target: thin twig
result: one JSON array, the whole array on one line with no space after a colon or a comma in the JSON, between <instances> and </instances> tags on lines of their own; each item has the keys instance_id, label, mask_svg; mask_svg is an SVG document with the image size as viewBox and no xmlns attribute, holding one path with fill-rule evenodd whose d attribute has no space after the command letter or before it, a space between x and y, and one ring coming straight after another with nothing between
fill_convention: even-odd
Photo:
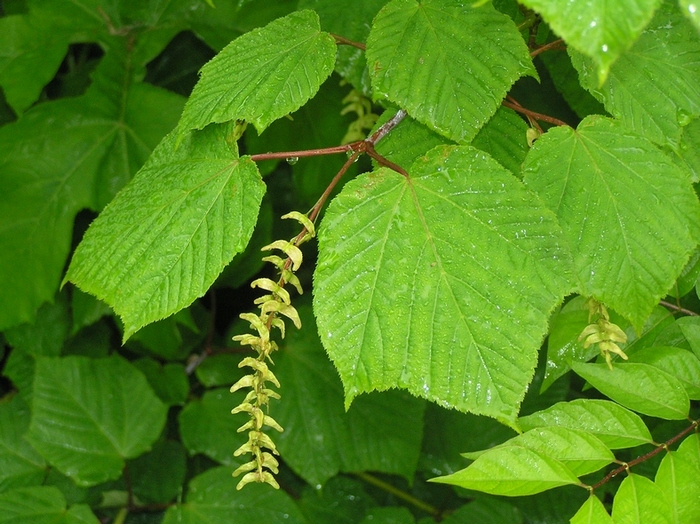
<instances>
[{"instance_id":1,"label":"thin twig","mask_svg":"<svg viewBox=\"0 0 700 524\"><path fill-rule=\"evenodd\" d=\"M531 117L536 120L546 122L558 126L570 126L565 122L556 118L529 110L517 104L507 100L501 101L504 106Z\"/></svg>"},{"instance_id":2,"label":"thin twig","mask_svg":"<svg viewBox=\"0 0 700 524\"><path fill-rule=\"evenodd\" d=\"M678 312L680 312L687 315L694 316L700 316L699 314L695 312L682 307L663 300L659 302L660 304L661 305Z\"/></svg>"},{"instance_id":3,"label":"thin twig","mask_svg":"<svg viewBox=\"0 0 700 524\"><path fill-rule=\"evenodd\" d=\"M301 157L306 157L326 155L345 153L352 151L361 141L339 146L306 150L299 151L275 152L256 154L250 156L251 160L255 161L259 161L275 159L297 159Z\"/></svg>"},{"instance_id":4,"label":"thin twig","mask_svg":"<svg viewBox=\"0 0 700 524\"><path fill-rule=\"evenodd\" d=\"M417 508L437 518L442 517L442 512L437 508L421 500L370 474L362 472L355 473L355 475L362 480L383 490L412 505Z\"/></svg>"},{"instance_id":5,"label":"thin twig","mask_svg":"<svg viewBox=\"0 0 700 524\"><path fill-rule=\"evenodd\" d=\"M348 169L357 159L362 152L355 151L347 160L329 184L308 215L310 220L314 222L324 205L331 192ZM306 234L306 230L305 229L300 233L299 238Z\"/></svg>"},{"instance_id":6,"label":"thin twig","mask_svg":"<svg viewBox=\"0 0 700 524\"><path fill-rule=\"evenodd\" d=\"M336 34L330 33L331 35L336 41L339 44L352 46L364 51L367 49L364 43L356 42Z\"/></svg>"},{"instance_id":7,"label":"thin twig","mask_svg":"<svg viewBox=\"0 0 700 524\"><path fill-rule=\"evenodd\" d=\"M592 486L590 488L591 492L600 487L609 481L614 477L623 472L627 471L632 467L651 458L665 449L668 450L669 446L670 446L685 436L698 427L700 420L694 420L690 426L678 434L657 447L653 450L631 461L626 463L610 472L601 480Z\"/></svg>"},{"instance_id":8,"label":"thin twig","mask_svg":"<svg viewBox=\"0 0 700 524\"><path fill-rule=\"evenodd\" d=\"M562 38L554 41L539 47L530 52L531 59L543 52L550 50L555 50L553 49L561 50L565 49L565 44Z\"/></svg>"}]
</instances>

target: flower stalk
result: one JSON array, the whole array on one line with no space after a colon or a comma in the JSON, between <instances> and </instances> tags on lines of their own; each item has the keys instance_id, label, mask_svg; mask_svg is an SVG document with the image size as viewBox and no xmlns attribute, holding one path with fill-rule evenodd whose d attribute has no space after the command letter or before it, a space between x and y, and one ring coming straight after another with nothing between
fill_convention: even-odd
<instances>
[{"instance_id":1,"label":"flower stalk","mask_svg":"<svg viewBox=\"0 0 700 524\"><path fill-rule=\"evenodd\" d=\"M232 339L252 348L257 355L245 357L238 366L251 368L251 373L244 376L230 388L232 393L242 389L250 389L243 401L232 410L232 414L244 413L248 414L248 421L238 428L238 432L248 431L248 440L234 452L234 457L250 453L253 458L233 471L234 476L243 475L237 486L239 490L251 482L264 482L279 490L279 485L273 475L278 473L279 464L275 456L279 454L273 441L266 432L269 427L281 433L284 429L269 414L269 399L280 399L280 394L270 387L280 388L280 383L269 367L274 364L271 354L278 350L278 344L270 337L275 327L283 339L285 335L285 318L291 321L299 330L301 323L297 310L291 305L291 296L284 287L288 282L302 295L303 290L295 274L304 259L298 246L315 236L314 223L306 216L296 211L281 217L297 220L305 229L291 241L278 240L262 248L263 251L280 251L286 258L273 254L262 258L277 267L280 276L276 282L268 278L261 278L251 282L251 286L268 292L253 302L258 305L259 313L242 313L239 318L248 321L253 332L235 336Z\"/></svg>"}]
</instances>

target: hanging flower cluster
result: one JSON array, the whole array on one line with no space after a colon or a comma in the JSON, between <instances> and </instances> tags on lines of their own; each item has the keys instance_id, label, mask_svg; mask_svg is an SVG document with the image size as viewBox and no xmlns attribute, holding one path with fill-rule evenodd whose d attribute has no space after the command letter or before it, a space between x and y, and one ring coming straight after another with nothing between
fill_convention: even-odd
<instances>
[{"instance_id":1,"label":"hanging flower cluster","mask_svg":"<svg viewBox=\"0 0 700 524\"><path fill-rule=\"evenodd\" d=\"M285 332L285 323L283 317L289 318L298 330L302 326L297 310L292 306L289 292L283 288L288 283L292 284L301 295L303 290L295 274L302 262L302 253L298 246L314 237L315 233L314 225L308 217L298 212L293 212L281 217L299 221L305 227L301 234L289 241L278 240L262 248L263 251L279 250L286 258L273 254L262 259L277 266L280 276L277 282L267 278L256 279L250 287L263 289L269 293L254 300L259 307L259 313L244 313L239 316L249 322L254 334L237 335L232 339L250 347L257 353L256 357L248 356L240 362L239 367L250 367L253 371L242 378L231 387L231 393L244 388L251 388L243 401L232 410L233 414L246 412L250 419L239 428L238 432L248 431L248 441L233 453L236 457L250 452L252 460L242 465L233 472L234 477L245 473L237 486L237 490L252 482L265 482L278 489L278 484L273 475L277 473L279 464L274 455L278 455L275 444L265 432L265 428L272 428L280 432L284 430L268 413L270 399L280 399L280 394L269 388L268 383L279 389L280 383L268 366L273 364L271 354L279 348L271 336L272 329L277 327L283 339Z\"/></svg>"},{"instance_id":2,"label":"hanging flower cluster","mask_svg":"<svg viewBox=\"0 0 700 524\"><path fill-rule=\"evenodd\" d=\"M627 343L627 336L623 330L617 325L611 322L606 307L601 303L592 298L587 301L589 309L589 323L578 337L579 342L584 340L584 348L587 348L593 344L598 344L601 353L604 357L609 368L612 369L612 354L618 354L622 359L627 360L627 356L617 343ZM594 323L592 319L596 319Z\"/></svg>"}]
</instances>

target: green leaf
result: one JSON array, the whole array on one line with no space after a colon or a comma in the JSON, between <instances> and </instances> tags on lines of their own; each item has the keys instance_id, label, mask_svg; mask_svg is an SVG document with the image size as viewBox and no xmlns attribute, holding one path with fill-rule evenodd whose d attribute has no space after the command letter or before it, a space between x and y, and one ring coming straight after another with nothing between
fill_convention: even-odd
<instances>
[{"instance_id":1,"label":"green leaf","mask_svg":"<svg viewBox=\"0 0 700 524\"><path fill-rule=\"evenodd\" d=\"M458 142L469 142L497 110L510 87L520 77L527 74L536 75L526 47L513 21L508 17L496 11L490 3L476 7L454 0L392 0L377 14L367 41L366 56L375 97L393 102L406 109L409 114L432 129Z\"/></svg>"},{"instance_id":2,"label":"green leaf","mask_svg":"<svg viewBox=\"0 0 700 524\"><path fill-rule=\"evenodd\" d=\"M565 5L555 0L524 0L523 4L540 13L549 26L572 47L592 58L596 64L599 83L603 83L611 66L623 52L631 46L651 19L662 0L620 0L613 2L602 0L572 0Z\"/></svg>"},{"instance_id":3,"label":"green leaf","mask_svg":"<svg viewBox=\"0 0 700 524\"><path fill-rule=\"evenodd\" d=\"M30 419L29 407L19 395L8 400L6 396L0 402L0 494L14 488L41 484L46 474L46 462L23 437L29 425Z\"/></svg>"},{"instance_id":4,"label":"green leaf","mask_svg":"<svg viewBox=\"0 0 700 524\"><path fill-rule=\"evenodd\" d=\"M304 330L290 332L285 339L280 355L275 358L275 373L282 386L282 398L274 408L275 418L286 431L274 439L280 452L289 466L311 485L323 484L339 471L350 472L372 471L401 475L410 481L414 476L423 435L422 426L425 403L402 392L393 391L362 396L356 400L346 413L343 407L343 392L342 385L318 338L310 306L297 306Z\"/></svg>"},{"instance_id":5,"label":"green leaf","mask_svg":"<svg viewBox=\"0 0 700 524\"><path fill-rule=\"evenodd\" d=\"M387 0L372 0L360 2L346 2L335 0L300 0L298 9L311 9L318 13L323 29L330 32L359 43L365 42L368 36L373 19ZM367 96L371 93L370 79L363 50L349 45L340 45L338 47L335 71Z\"/></svg>"},{"instance_id":6,"label":"green leaf","mask_svg":"<svg viewBox=\"0 0 700 524\"><path fill-rule=\"evenodd\" d=\"M606 83L600 88L593 66L579 55L570 51L573 63L579 74L581 84L603 102L607 111L636 133L658 144L669 144L675 149L678 145L682 128L692 116L700 115L700 36L694 27L680 14L674 2L667 1L662 3L655 17L633 47L621 56L611 69Z\"/></svg>"},{"instance_id":7,"label":"green leaf","mask_svg":"<svg viewBox=\"0 0 700 524\"><path fill-rule=\"evenodd\" d=\"M656 484L647 478L630 472L628 477L623 480L615 496L613 503L612 516L615 524L672 524L671 509L664 493Z\"/></svg>"},{"instance_id":8,"label":"green leaf","mask_svg":"<svg viewBox=\"0 0 700 524\"><path fill-rule=\"evenodd\" d=\"M448 476L430 479L436 482L456 485L460 487L497 495L514 496L533 495L560 486L580 483L572 471L560 462L547 456L521 446L502 446L490 450L481 455L467 468Z\"/></svg>"},{"instance_id":9,"label":"green leaf","mask_svg":"<svg viewBox=\"0 0 700 524\"><path fill-rule=\"evenodd\" d=\"M613 524L613 521L598 497L592 494L591 494L584 504L571 519L570 524Z\"/></svg>"},{"instance_id":10,"label":"green leaf","mask_svg":"<svg viewBox=\"0 0 700 524\"><path fill-rule=\"evenodd\" d=\"M0 275L0 329L31 320L41 303L51 300L57 289L71 245L74 216L83 208L100 209L141 165L161 137L174 125L182 107L182 97L145 84L132 84L125 71L129 55L109 58L105 57L93 76L93 85L84 96L43 103L24 114L18 121L0 128Z\"/></svg>"},{"instance_id":11,"label":"green leaf","mask_svg":"<svg viewBox=\"0 0 700 524\"><path fill-rule=\"evenodd\" d=\"M64 496L57 488L50 486L37 486L28 488L20 488L0 495L0 524L99 524L98 520L87 505L76 505L66 510L66 500Z\"/></svg>"},{"instance_id":12,"label":"green leaf","mask_svg":"<svg viewBox=\"0 0 700 524\"><path fill-rule=\"evenodd\" d=\"M237 479L233 478L229 467L221 467L208 470L190 481L185 503L170 507L164 517L163 524L229 524L235 522L256 522L268 524L308 524L290 496L283 491L275 490L268 485L252 484L247 486L241 491L236 490Z\"/></svg>"},{"instance_id":13,"label":"green leaf","mask_svg":"<svg viewBox=\"0 0 700 524\"><path fill-rule=\"evenodd\" d=\"M678 318L675 323L687 341L690 347L698 358L700 359L700 318L691 316L687 317Z\"/></svg>"},{"instance_id":14,"label":"green leaf","mask_svg":"<svg viewBox=\"0 0 700 524\"><path fill-rule=\"evenodd\" d=\"M558 426L585 431L596 436L611 449L619 449L633 447L653 442L651 435L639 416L632 412L613 402L602 400L580 399L568 402L560 402L543 411L518 419L519 426L525 431L535 428L554 426Z\"/></svg>"},{"instance_id":15,"label":"green leaf","mask_svg":"<svg viewBox=\"0 0 700 524\"><path fill-rule=\"evenodd\" d=\"M671 420L681 420L687 418L690 407L688 395L679 380L665 372L649 364L637 363L623 363L615 364L612 370L605 364L589 364L574 362L571 367L575 372L586 380L594 387L613 400L628 408L643 414Z\"/></svg>"},{"instance_id":16,"label":"green leaf","mask_svg":"<svg viewBox=\"0 0 700 524\"><path fill-rule=\"evenodd\" d=\"M184 405L189 392L189 381L183 365L174 363L170 363L162 365L150 358L143 358L133 362L134 366L144 374L153 390L160 399L168 406L179 405Z\"/></svg>"},{"instance_id":17,"label":"green leaf","mask_svg":"<svg viewBox=\"0 0 700 524\"><path fill-rule=\"evenodd\" d=\"M479 498L461 507L441 522L444 524L470 524L474 523L485 524L522 524L523 520L522 514L513 506L504 501L488 497Z\"/></svg>"},{"instance_id":18,"label":"green leaf","mask_svg":"<svg viewBox=\"0 0 700 524\"><path fill-rule=\"evenodd\" d=\"M108 303L124 322L124 341L145 325L168 316L191 304L196 298L204 294L234 255L244 249L252 233L265 187L254 163L248 157L238 158L235 144L229 144L233 126L215 126L187 138L180 146L176 147L176 131L170 133L158 146L135 178L105 209L91 225L75 253L65 279Z\"/></svg>"},{"instance_id":19,"label":"green leaf","mask_svg":"<svg viewBox=\"0 0 700 524\"><path fill-rule=\"evenodd\" d=\"M597 437L589 433L582 431L559 426L532 429L506 442L500 446L521 446L534 451L544 456L557 460L566 466L578 477L594 472L615 461L615 457L606 445ZM465 453L464 456L471 459L475 459L488 452L488 450L470 453Z\"/></svg>"},{"instance_id":20,"label":"green leaf","mask_svg":"<svg viewBox=\"0 0 700 524\"><path fill-rule=\"evenodd\" d=\"M258 132L262 132L270 123L298 109L312 97L332 72L335 60L336 49L335 40L327 33L320 31L318 16L312 10L296 11L270 23L263 28L254 30L236 39L227 46L201 70L201 77L185 107L178 129L180 139L191 129L203 129L207 124L243 120L253 123Z\"/></svg>"},{"instance_id":21,"label":"green leaf","mask_svg":"<svg viewBox=\"0 0 700 524\"><path fill-rule=\"evenodd\" d=\"M377 507L379 508L374 508L367 512L364 519L359 524L415 524L415 518L406 507Z\"/></svg>"},{"instance_id":22,"label":"green leaf","mask_svg":"<svg viewBox=\"0 0 700 524\"><path fill-rule=\"evenodd\" d=\"M526 137L528 127L524 120L512 110L501 106L493 116L472 140L471 145L488 153L517 177L521 177L521 166L529 150Z\"/></svg>"},{"instance_id":23,"label":"green leaf","mask_svg":"<svg viewBox=\"0 0 700 524\"><path fill-rule=\"evenodd\" d=\"M246 435L237 432L238 427L242 425L241 421L231 415L231 410L243 400L243 393L231 394L226 387L205 392L202 398L193 400L186 405L180 413L178 419L182 443L191 455L201 453L227 466L234 466L231 471L246 461L245 457L237 458L233 456L233 452L246 441Z\"/></svg>"},{"instance_id":24,"label":"green leaf","mask_svg":"<svg viewBox=\"0 0 700 524\"><path fill-rule=\"evenodd\" d=\"M673 285L695 247L700 216L700 206L687 176L649 142L629 132L620 124L607 118L594 116L583 120L576 130L566 127L551 129L536 142L525 160L524 171L526 184L540 195L548 207L556 213L573 252L582 294L592 296L610 306L640 328L654 307Z\"/></svg>"},{"instance_id":25,"label":"green leaf","mask_svg":"<svg viewBox=\"0 0 700 524\"><path fill-rule=\"evenodd\" d=\"M700 400L700 360L691 352L684 349L673 347L650 347L630 355L629 362L639 362L651 365L673 376L681 382L691 400Z\"/></svg>"},{"instance_id":26,"label":"green leaf","mask_svg":"<svg viewBox=\"0 0 700 524\"><path fill-rule=\"evenodd\" d=\"M200 383L207 388L219 386L230 386L239 380L245 374L244 370L238 368L238 364L241 360L240 355L223 353L208 356L196 367L195 374Z\"/></svg>"},{"instance_id":27,"label":"green leaf","mask_svg":"<svg viewBox=\"0 0 700 524\"><path fill-rule=\"evenodd\" d=\"M485 154L469 146L436 148L412 165L410 179L384 168L351 181L329 206L319 233L319 262L315 273L314 306L322 342L339 372L345 388L346 406L361 392L402 386L416 395L462 410L492 416L512 425L533 371L549 314L569 288L567 252L562 248L553 217L512 175Z\"/></svg>"},{"instance_id":28,"label":"green leaf","mask_svg":"<svg viewBox=\"0 0 700 524\"><path fill-rule=\"evenodd\" d=\"M678 156L678 161L690 172L693 183L700 181L700 151L698 151L697 144L700 143L700 118L695 118L686 126L682 128L679 146L676 152Z\"/></svg>"},{"instance_id":29,"label":"green leaf","mask_svg":"<svg viewBox=\"0 0 700 524\"><path fill-rule=\"evenodd\" d=\"M179 442L171 440L162 440L155 444L151 451L137 458L129 463L129 472L134 493L141 501L151 503L168 503L178 495L185 480L186 468L186 459L185 450Z\"/></svg>"},{"instance_id":30,"label":"green leaf","mask_svg":"<svg viewBox=\"0 0 700 524\"><path fill-rule=\"evenodd\" d=\"M696 29L696 30L700 31L700 12L696 3L692 0L678 0L679 5L684 15L692 22Z\"/></svg>"},{"instance_id":31,"label":"green leaf","mask_svg":"<svg viewBox=\"0 0 700 524\"><path fill-rule=\"evenodd\" d=\"M29 442L53 465L81 486L94 485L120 476L126 459L136 457L149 449L158 437L165 423L167 408L153 393L143 375L121 357L114 356L104 359L91 359L80 357L50 358L46 357L37 359L32 418L28 434Z\"/></svg>"},{"instance_id":32,"label":"green leaf","mask_svg":"<svg viewBox=\"0 0 700 524\"><path fill-rule=\"evenodd\" d=\"M331 479L322 487L318 485L314 488L310 487L305 488L298 505L310 524L355 524L361 520L370 508L377 506L377 502L365 491L362 483L347 476L336 476Z\"/></svg>"},{"instance_id":33,"label":"green leaf","mask_svg":"<svg viewBox=\"0 0 700 524\"><path fill-rule=\"evenodd\" d=\"M671 451L667 452L660 464L655 477L655 483L665 495L669 502L671 507L672 522L679 524L686 522L700 522L700 484L700 463L697 456L697 435L692 435L681 444L677 451ZM695 443L695 450L692 449Z\"/></svg>"}]
</instances>

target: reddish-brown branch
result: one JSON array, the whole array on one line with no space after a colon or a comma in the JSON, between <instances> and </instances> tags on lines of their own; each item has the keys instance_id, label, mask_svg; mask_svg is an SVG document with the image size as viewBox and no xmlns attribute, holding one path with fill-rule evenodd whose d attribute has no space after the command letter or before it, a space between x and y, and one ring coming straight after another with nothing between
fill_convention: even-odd
<instances>
[{"instance_id":1,"label":"reddish-brown branch","mask_svg":"<svg viewBox=\"0 0 700 524\"><path fill-rule=\"evenodd\" d=\"M539 47L530 52L531 59L543 52L550 50L562 50L566 48L563 39L559 39Z\"/></svg>"},{"instance_id":2,"label":"reddish-brown branch","mask_svg":"<svg viewBox=\"0 0 700 524\"><path fill-rule=\"evenodd\" d=\"M298 151L280 152L271 152L251 155L251 160L255 161L259 161L275 159L287 159L316 156L346 153L355 149L361 141L338 146Z\"/></svg>"},{"instance_id":3,"label":"reddish-brown branch","mask_svg":"<svg viewBox=\"0 0 700 524\"><path fill-rule=\"evenodd\" d=\"M666 301L661 300L663 301L660 301L660 305L681 313L692 316L699 316L699 314L695 312L679 306Z\"/></svg>"},{"instance_id":4,"label":"reddish-brown branch","mask_svg":"<svg viewBox=\"0 0 700 524\"><path fill-rule=\"evenodd\" d=\"M337 44L353 46L363 51L367 50L364 43L356 42L336 34L330 33L333 38L335 39Z\"/></svg>"},{"instance_id":5,"label":"reddish-brown branch","mask_svg":"<svg viewBox=\"0 0 700 524\"><path fill-rule=\"evenodd\" d=\"M556 118L529 110L523 107L515 101L505 100L501 104L516 111L532 118L536 120L546 122L558 126L567 126L569 125L565 122Z\"/></svg>"},{"instance_id":6,"label":"reddish-brown branch","mask_svg":"<svg viewBox=\"0 0 700 524\"><path fill-rule=\"evenodd\" d=\"M610 472L601 480L589 488L592 492L606 483L619 474L628 470L632 467L651 458L670 446L685 436L698 427L700 420L696 420L687 428L678 434L657 447L651 451L631 461L626 463Z\"/></svg>"}]
</instances>

